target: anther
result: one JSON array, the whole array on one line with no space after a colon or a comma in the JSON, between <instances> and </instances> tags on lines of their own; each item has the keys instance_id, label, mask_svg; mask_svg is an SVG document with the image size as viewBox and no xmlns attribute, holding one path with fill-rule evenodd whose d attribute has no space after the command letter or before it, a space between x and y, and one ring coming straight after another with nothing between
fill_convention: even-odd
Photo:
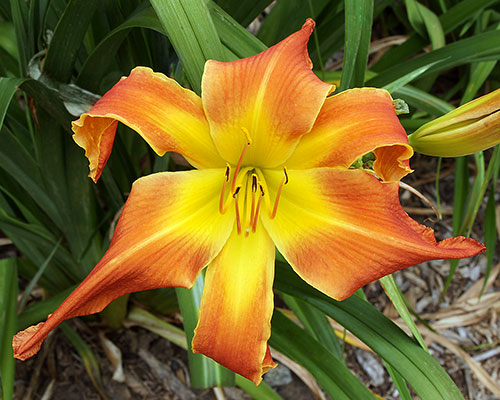
<instances>
[{"instance_id":1,"label":"anther","mask_svg":"<svg viewBox=\"0 0 500 400\"><path fill-rule=\"evenodd\" d=\"M270 217L271 219L275 218L277 211L278 206L283 186L287 184L288 182L288 176L287 171L285 166L283 170L284 171L284 175L280 183L275 200L272 213Z\"/></svg>"},{"instance_id":2,"label":"anther","mask_svg":"<svg viewBox=\"0 0 500 400\"><path fill-rule=\"evenodd\" d=\"M236 182L236 178L239 172L246 152L247 148L251 145L252 141L249 134L248 130L246 128L242 127L241 129L243 133L244 133L246 138L246 142L238 161L233 177L231 188L232 192L234 189Z\"/></svg>"},{"instance_id":3,"label":"anther","mask_svg":"<svg viewBox=\"0 0 500 400\"><path fill-rule=\"evenodd\" d=\"M229 164L226 164L225 177L222 188L220 196L219 205L219 212L222 214L226 213L225 212L224 207L224 199L226 187L228 182L229 182L230 176L230 172L231 168Z\"/></svg>"},{"instance_id":4,"label":"anther","mask_svg":"<svg viewBox=\"0 0 500 400\"><path fill-rule=\"evenodd\" d=\"M236 197L241 189L241 186L238 186L234 192L233 194L233 198L237 199L236 198Z\"/></svg>"}]
</instances>

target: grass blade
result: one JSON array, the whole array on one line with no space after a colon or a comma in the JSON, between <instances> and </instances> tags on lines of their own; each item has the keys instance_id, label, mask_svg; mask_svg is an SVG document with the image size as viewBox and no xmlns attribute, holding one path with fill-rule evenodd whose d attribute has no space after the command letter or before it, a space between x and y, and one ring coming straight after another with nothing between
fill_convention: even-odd
<instances>
[{"instance_id":1,"label":"grass blade","mask_svg":"<svg viewBox=\"0 0 500 400\"><path fill-rule=\"evenodd\" d=\"M22 84L26 80L18 78L0 78L0 129L2 128L4 119L6 115L11 101L16 91Z\"/></svg>"},{"instance_id":2,"label":"grass blade","mask_svg":"<svg viewBox=\"0 0 500 400\"><path fill-rule=\"evenodd\" d=\"M340 91L355 87L360 87L364 85L367 64L369 52L371 34L373 11L373 1L369 0L345 0L345 37L344 58L341 82L340 87Z\"/></svg>"},{"instance_id":3,"label":"grass blade","mask_svg":"<svg viewBox=\"0 0 500 400\"><path fill-rule=\"evenodd\" d=\"M281 294L283 299L298 318L307 331L319 342L323 344L336 358L343 359L342 351L337 337L331 325L323 313L306 303L292 296L285 294Z\"/></svg>"},{"instance_id":4,"label":"grass blade","mask_svg":"<svg viewBox=\"0 0 500 400\"><path fill-rule=\"evenodd\" d=\"M245 27L249 25L255 18L257 18L272 1L273 0L257 0L253 1L229 0L219 0L218 3L222 9L234 18L240 25Z\"/></svg>"},{"instance_id":5,"label":"grass blade","mask_svg":"<svg viewBox=\"0 0 500 400\"><path fill-rule=\"evenodd\" d=\"M269 46L273 45L301 28L307 18L315 16L311 14L310 8L306 1L300 0L280 0L266 17L263 22L256 37ZM311 0L313 10L314 10L317 16L326 6L330 0Z\"/></svg>"},{"instance_id":6,"label":"grass blade","mask_svg":"<svg viewBox=\"0 0 500 400\"><path fill-rule=\"evenodd\" d=\"M485 274L483 290L488 280L493 263L498 235L497 226L497 212L495 195L498 184L498 179L500 171L500 164L497 160L495 167L496 168L493 172L492 185L488 198L485 212L484 229L484 240L486 248L487 266Z\"/></svg>"},{"instance_id":7,"label":"grass blade","mask_svg":"<svg viewBox=\"0 0 500 400\"><path fill-rule=\"evenodd\" d=\"M47 258L41 266L33 278L29 283L25 289L19 305L19 310L23 309L30 294L51 261L59 247L60 243L61 245L62 238L61 238L51 252Z\"/></svg>"},{"instance_id":8,"label":"grass blade","mask_svg":"<svg viewBox=\"0 0 500 400\"><path fill-rule=\"evenodd\" d=\"M58 23L51 41L43 67L45 72L54 79L64 83L68 83L72 75L73 66L77 56L77 53L81 46L92 17L99 3L99 0L70 0L68 3L64 12Z\"/></svg>"},{"instance_id":9,"label":"grass blade","mask_svg":"<svg viewBox=\"0 0 500 400\"><path fill-rule=\"evenodd\" d=\"M458 2L444 14L438 17L443 30L444 34L448 34L454 29L470 19L479 11L488 6L496 2L498 0L463 0ZM408 40L401 45L387 51L373 67L373 71L381 72L415 55L427 45L428 41L423 38L416 33L410 35Z\"/></svg>"},{"instance_id":10,"label":"grass blade","mask_svg":"<svg viewBox=\"0 0 500 400\"><path fill-rule=\"evenodd\" d=\"M152 5L167 35L182 63L188 79L193 89L199 94L201 90L201 79L205 62L210 59L214 59L220 61L225 61L225 53L205 2L201 1L179 0L151 0Z\"/></svg>"},{"instance_id":11,"label":"grass blade","mask_svg":"<svg viewBox=\"0 0 500 400\"><path fill-rule=\"evenodd\" d=\"M16 332L17 318L17 272L15 259L2 259L0 262L0 323L2 327L0 331L0 397L4 400L12 400L13 396L15 369L12 346L12 338Z\"/></svg>"},{"instance_id":12,"label":"grass blade","mask_svg":"<svg viewBox=\"0 0 500 400\"><path fill-rule=\"evenodd\" d=\"M384 289L385 292L389 298L399 314L405 323L412 333L414 337L420 345L424 350L428 351L427 347L418 329L409 312L403 295L400 289L394 279L393 275L388 275L379 279L379 280Z\"/></svg>"},{"instance_id":13,"label":"grass blade","mask_svg":"<svg viewBox=\"0 0 500 400\"><path fill-rule=\"evenodd\" d=\"M469 38L457 41L453 43L410 60L393 66L388 68L375 77L369 80L366 84L367 86L382 87L423 66L434 63L422 76L435 72L440 72L447 69L473 61L486 58L493 60L500 59L500 31L489 31Z\"/></svg>"}]
</instances>

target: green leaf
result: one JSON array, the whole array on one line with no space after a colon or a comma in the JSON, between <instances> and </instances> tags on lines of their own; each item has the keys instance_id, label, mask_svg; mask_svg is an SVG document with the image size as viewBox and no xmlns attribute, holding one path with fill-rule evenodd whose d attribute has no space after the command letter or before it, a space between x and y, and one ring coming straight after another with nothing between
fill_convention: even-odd
<instances>
[{"instance_id":1,"label":"green leaf","mask_svg":"<svg viewBox=\"0 0 500 400\"><path fill-rule=\"evenodd\" d=\"M29 283L25 289L23 295L19 304L19 310L23 309L29 296L48 266L57 251L62 240L61 238L47 258L41 266L33 278Z\"/></svg>"},{"instance_id":2,"label":"green leaf","mask_svg":"<svg viewBox=\"0 0 500 400\"><path fill-rule=\"evenodd\" d=\"M297 297L321 310L354 334L370 347L395 369L413 388L419 397L425 400L447 399L451 400L462 399L462 395L451 379L435 360L417 344L407 336L404 332L370 304L355 295L341 302L336 301L319 292L306 284L288 267L277 261L277 272L275 282L276 289Z\"/></svg>"},{"instance_id":3,"label":"green leaf","mask_svg":"<svg viewBox=\"0 0 500 400\"><path fill-rule=\"evenodd\" d=\"M17 46L15 29L13 23L4 21L0 22L0 45L12 58L17 59L19 58L19 52Z\"/></svg>"},{"instance_id":4,"label":"green leaf","mask_svg":"<svg viewBox=\"0 0 500 400\"><path fill-rule=\"evenodd\" d=\"M444 34L447 34L460 25L474 16L476 12L496 2L498 0L463 0L458 2L445 13L438 18L443 30ZM428 41L423 38L416 33L412 33L406 42L401 45L388 50L372 68L374 71L381 72L415 55L427 45Z\"/></svg>"},{"instance_id":5,"label":"green leaf","mask_svg":"<svg viewBox=\"0 0 500 400\"><path fill-rule=\"evenodd\" d=\"M40 155L39 167L46 193L50 193L50 200L53 206L57 211L57 217L51 214L51 218L57 222L57 226L64 234L71 252L82 260L76 265L68 265L67 268L82 279L90 272L102 255L100 236L96 235L97 219L95 194L91 180L87 178L88 168L88 162L84 157L82 149L77 146L69 135L58 126L42 109L38 113L39 128L37 139L37 145ZM90 237L94 237L90 249L88 245ZM73 207L76 203L79 207Z\"/></svg>"},{"instance_id":6,"label":"green leaf","mask_svg":"<svg viewBox=\"0 0 500 400\"><path fill-rule=\"evenodd\" d=\"M332 399L350 399L354 400L363 399L372 399L376 398L370 392L349 370L342 361L341 361L319 342L286 317L280 311L275 311L271 322L272 332L269 342L271 346L293 360L305 367L315 378L322 387Z\"/></svg>"},{"instance_id":7,"label":"green leaf","mask_svg":"<svg viewBox=\"0 0 500 400\"><path fill-rule=\"evenodd\" d=\"M1 130L5 116L9 107L11 101L20 85L26 80L18 78L0 78L0 130Z\"/></svg>"},{"instance_id":8,"label":"green leaf","mask_svg":"<svg viewBox=\"0 0 500 400\"><path fill-rule=\"evenodd\" d=\"M267 47L258 39L240 25L228 14L223 10L213 1L208 1L208 7L216 29L222 43L237 56L241 58L252 56L267 49Z\"/></svg>"},{"instance_id":9,"label":"green leaf","mask_svg":"<svg viewBox=\"0 0 500 400\"><path fill-rule=\"evenodd\" d=\"M412 397L406 383L399 373L395 370L386 362L384 362L385 368L386 366L387 371L393 380L395 386L398 391L400 396L402 400L412 400Z\"/></svg>"},{"instance_id":10,"label":"green leaf","mask_svg":"<svg viewBox=\"0 0 500 400\"><path fill-rule=\"evenodd\" d=\"M431 64L425 65L413 71L408 74L401 77L384 86L383 88L391 93L393 93L407 84L421 76L421 75L439 61L437 61Z\"/></svg>"},{"instance_id":11,"label":"green leaf","mask_svg":"<svg viewBox=\"0 0 500 400\"><path fill-rule=\"evenodd\" d=\"M405 100L409 104L414 107L425 111L431 115L440 116L445 114L455 108L450 104L433 95L408 85L407 86L401 87L397 89L392 93L394 97L399 97Z\"/></svg>"},{"instance_id":12,"label":"green leaf","mask_svg":"<svg viewBox=\"0 0 500 400\"><path fill-rule=\"evenodd\" d=\"M307 18L312 17L310 8L307 1L299 0L280 0L266 17L259 29L257 36L263 43L269 46L273 45L301 28ZM312 8L317 16L329 2L329 0L311 0Z\"/></svg>"},{"instance_id":13,"label":"green leaf","mask_svg":"<svg viewBox=\"0 0 500 400\"><path fill-rule=\"evenodd\" d=\"M21 331L32 325L36 324L47 319L48 315L54 312L71 293L76 289L77 285L74 285L52 296L45 299L29 305L18 315L16 331Z\"/></svg>"},{"instance_id":14,"label":"green leaf","mask_svg":"<svg viewBox=\"0 0 500 400\"><path fill-rule=\"evenodd\" d=\"M364 86L365 77L369 52L371 34L373 11L373 1L369 0L345 0L345 37L344 58L341 82L340 87L341 91L351 88Z\"/></svg>"},{"instance_id":15,"label":"green leaf","mask_svg":"<svg viewBox=\"0 0 500 400\"><path fill-rule=\"evenodd\" d=\"M487 267L485 274L484 281L485 286L488 280L493 264L495 254L497 240L498 236L497 229L497 217L496 208L495 191L496 185L492 187L488 197L485 213L484 226L484 243L486 247ZM498 179L498 172L497 177ZM484 291L484 285L483 288Z\"/></svg>"},{"instance_id":16,"label":"green leaf","mask_svg":"<svg viewBox=\"0 0 500 400\"><path fill-rule=\"evenodd\" d=\"M10 6L12 17L12 19L15 29L17 43L17 47L19 52L19 63L20 75L24 77L28 61L33 53L32 44L28 37L28 11L26 3L18 0L10 0Z\"/></svg>"},{"instance_id":17,"label":"green leaf","mask_svg":"<svg viewBox=\"0 0 500 400\"><path fill-rule=\"evenodd\" d=\"M438 72L473 61L486 58L491 59L500 59L500 31L490 31L465 39L461 40L397 65L392 66L367 82L366 86L382 87L415 70L423 66L433 64L422 76L426 75L433 72Z\"/></svg>"},{"instance_id":18,"label":"green leaf","mask_svg":"<svg viewBox=\"0 0 500 400\"><path fill-rule=\"evenodd\" d=\"M240 24L245 27L249 25L255 18L257 18L272 1L273 0L258 0L252 1L230 0L219 0L218 3L221 8L236 21Z\"/></svg>"},{"instance_id":19,"label":"green leaf","mask_svg":"<svg viewBox=\"0 0 500 400\"><path fill-rule=\"evenodd\" d=\"M476 173L466 208L459 234L465 234L470 235L470 229L471 229L481 202L482 203L488 182L488 178L485 173L485 168L484 153L480 152L473 155L476 167ZM498 152L496 152L495 157L496 159L498 156Z\"/></svg>"},{"instance_id":20,"label":"green leaf","mask_svg":"<svg viewBox=\"0 0 500 400\"><path fill-rule=\"evenodd\" d=\"M181 60L188 79L193 89L199 94L201 90L201 79L203 72L205 62L210 59L214 59L220 61L225 61L225 54L221 43L206 4L204 1L177 0L151 0L151 3L165 31L177 54Z\"/></svg>"},{"instance_id":21,"label":"green leaf","mask_svg":"<svg viewBox=\"0 0 500 400\"><path fill-rule=\"evenodd\" d=\"M67 110L57 90L48 86L41 82L33 79L29 79L24 82L21 87L30 97L34 99L37 107L41 107L46 111L64 128L70 133L70 123L74 118Z\"/></svg>"},{"instance_id":22,"label":"green leaf","mask_svg":"<svg viewBox=\"0 0 500 400\"><path fill-rule=\"evenodd\" d=\"M334 330L326 317L323 313L306 303L292 296L286 294L282 294L282 298L298 318L308 332L319 342L323 345L338 359L343 359L343 356L339 342Z\"/></svg>"},{"instance_id":23,"label":"green leaf","mask_svg":"<svg viewBox=\"0 0 500 400\"><path fill-rule=\"evenodd\" d=\"M433 49L439 48L445 45L445 39L442 27L438 17L431 10L414 0L404 0L407 8L409 20L412 26L421 36L426 37L426 33L429 36Z\"/></svg>"},{"instance_id":24,"label":"green leaf","mask_svg":"<svg viewBox=\"0 0 500 400\"><path fill-rule=\"evenodd\" d=\"M400 289L394 279L393 275L388 275L379 279L379 280L385 291L387 295L396 309L398 313L412 333L414 338L415 338L422 348L428 351L427 347L418 329L409 312L403 295Z\"/></svg>"},{"instance_id":25,"label":"green leaf","mask_svg":"<svg viewBox=\"0 0 500 400\"><path fill-rule=\"evenodd\" d=\"M17 318L17 294L18 290L17 285L17 272L15 259L0 259L0 324L2 328L0 332L0 397L4 400L13 400L15 369L15 364L13 356L12 343L12 338L16 332Z\"/></svg>"},{"instance_id":26,"label":"green leaf","mask_svg":"<svg viewBox=\"0 0 500 400\"><path fill-rule=\"evenodd\" d=\"M68 3L64 12L58 23L48 49L44 64L44 72L54 79L64 83L69 82L77 55L89 26L92 17L99 3L99 0L70 0Z\"/></svg>"},{"instance_id":27,"label":"green leaf","mask_svg":"<svg viewBox=\"0 0 500 400\"><path fill-rule=\"evenodd\" d=\"M161 33L165 33L152 7L145 8L141 7L138 11L134 13L124 22L107 34L92 51L85 62L77 78L76 84L93 92L98 92L102 78L107 72L108 68L115 59L118 50L127 36L133 28L149 28Z\"/></svg>"}]
</instances>

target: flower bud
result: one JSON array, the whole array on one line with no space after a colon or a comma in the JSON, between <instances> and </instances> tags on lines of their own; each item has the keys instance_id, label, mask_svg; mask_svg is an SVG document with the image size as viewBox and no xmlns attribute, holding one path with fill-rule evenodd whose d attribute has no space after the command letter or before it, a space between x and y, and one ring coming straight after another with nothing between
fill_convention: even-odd
<instances>
[{"instance_id":1,"label":"flower bud","mask_svg":"<svg viewBox=\"0 0 500 400\"><path fill-rule=\"evenodd\" d=\"M486 149L500 143L500 88L490 93L465 104L430 122L423 125L409 136L409 142L416 152L432 156L449 157L457 157L472 154Z\"/></svg>"}]
</instances>

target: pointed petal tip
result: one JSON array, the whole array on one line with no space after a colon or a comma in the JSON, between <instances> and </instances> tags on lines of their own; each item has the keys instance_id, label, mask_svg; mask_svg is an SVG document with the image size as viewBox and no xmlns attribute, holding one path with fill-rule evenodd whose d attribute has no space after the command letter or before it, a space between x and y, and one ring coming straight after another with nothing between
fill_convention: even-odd
<instances>
[{"instance_id":1,"label":"pointed petal tip","mask_svg":"<svg viewBox=\"0 0 500 400\"><path fill-rule=\"evenodd\" d=\"M454 259L467 258L475 256L480 254L486 251L486 247L484 244L477 241L473 239L461 236L444 239L436 244L440 248L449 250L455 252L447 258Z\"/></svg>"},{"instance_id":2,"label":"pointed petal tip","mask_svg":"<svg viewBox=\"0 0 500 400\"><path fill-rule=\"evenodd\" d=\"M311 34L315 27L315 22L312 18L308 18L303 25L301 29L309 31L309 34Z\"/></svg>"},{"instance_id":3,"label":"pointed petal tip","mask_svg":"<svg viewBox=\"0 0 500 400\"><path fill-rule=\"evenodd\" d=\"M264 168L273 168L278 166L289 158L301 137L310 131L327 96L331 91L333 85L321 81L312 71L312 64L306 46L316 23L312 19L308 19L300 30L293 33L268 49L254 56L229 62L206 61L202 82L203 105L210 127L212 138L220 154L226 161L237 164L245 139L245 135L234 135L244 127L248 132L253 141L245 156L245 162L258 165Z\"/></svg>"},{"instance_id":4,"label":"pointed petal tip","mask_svg":"<svg viewBox=\"0 0 500 400\"><path fill-rule=\"evenodd\" d=\"M23 349L24 345L29 342L42 327L44 325L44 321L40 323L29 327L24 330L19 332L13 337L12 341L12 345L14 352L14 358L18 359L22 361L26 360L34 355L40 350L43 340L39 340L32 344L27 348Z\"/></svg>"},{"instance_id":5,"label":"pointed petal tip","mask_svg":"<svg viewBox=\"0 0 500 400\"><path fill-rule=\"evenodd\" d=\"M207 268L199 319L192 342L193 351L199 352L257 384L262 380L262 375L275 365L272 359L267 342L271 334L271 318L273 310L273 296L272 285L274 274L274 263L275 249L272 241L262 226L258 226L256 231L248 236L237 234L236 227L223 249Z\"/></svg>"}]
</instances>

